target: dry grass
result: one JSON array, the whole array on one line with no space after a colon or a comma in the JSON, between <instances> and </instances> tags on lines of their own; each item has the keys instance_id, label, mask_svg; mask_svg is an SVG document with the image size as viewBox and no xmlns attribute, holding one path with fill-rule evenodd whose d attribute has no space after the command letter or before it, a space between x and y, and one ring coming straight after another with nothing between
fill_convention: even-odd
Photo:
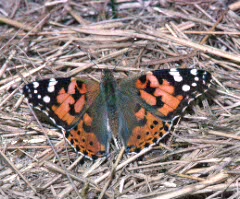
<instances>
[{"instance_id":1,"label":"dry grass","mask_svg":"<svg viewBox=\"0 0 240 199\"><path fill-rule=\"evenodd\" d=\"M240 47L240 3L221 4L225 1L209 0L196 3L169 0L151 1L116 0L117 19L113 19L110 4L103 1L29 1L5 1L1 2L0 67L0 136L1 140L0 157L0 198L158 198L164 199L171 198L239 198L240 150ZM120 150L112 150L109 159L104 158L93 162L78 155L65 143L60 131L44 123L38 124L20 93L24 83L39 79L54 77L85 76L100 80L102 68L117 68L115 75L118 79L150 69L156 69L178 67L191 67L202 68L212 73L215 84L209 94L194 103L166 141L155 147L134 155L127 155ZM54 145L54 151L50 144Z\"/></svg>"}]
</instances>

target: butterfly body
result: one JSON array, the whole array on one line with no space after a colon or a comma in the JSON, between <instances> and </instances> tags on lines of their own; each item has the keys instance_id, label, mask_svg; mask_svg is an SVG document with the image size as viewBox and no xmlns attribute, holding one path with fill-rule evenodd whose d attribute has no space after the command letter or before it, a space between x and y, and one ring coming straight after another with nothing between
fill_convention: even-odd
<instances>
[{"instance_id":1,"label":"butterfly body","mask_svg":"<svg viewBox=\"0 0 240 199\"><path fill-rule=\"evenodd\" d=\"M203 70L191 69L167 69L163 70L157 70L125 79L119 83L117 83L111 71L107 70L105 71L100 84L90 80L78 80L74 78L62 78L37 81L24 86L23 91L29 102L33 107L40 110L48 116L53 122L56 125L64 131L66 137L76 150L88 157L93 158L101 157L109 153L110 147L110 143L113 137L118 137L128 152L138 152L145 148L153 145L159 142L170 130L175 119L180 116L192 100L208 90L210 85L211 77L210 73Z\"/></svg>"}]
</instances>

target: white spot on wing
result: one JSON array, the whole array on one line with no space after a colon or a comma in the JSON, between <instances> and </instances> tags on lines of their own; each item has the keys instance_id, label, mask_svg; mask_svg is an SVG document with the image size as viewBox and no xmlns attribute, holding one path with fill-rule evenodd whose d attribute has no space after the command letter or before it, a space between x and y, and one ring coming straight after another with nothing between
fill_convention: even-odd
<instances>
[{"instance_id":1,"label":"white spot on wing","mask_svg":"<svg viewBox=\"0 0 240 199\"><path fill-rule=\"evenodd\" d=\"M182 86L182 90L186 92L190 90L190 86L185 84L185 85Z\"/></svg>"},{"instance_id":2,"label":"white spot on wing","mask_svg":"<svg viewBox=\"0 0 240 199\"><path fill-rule=\"evenodd\" d=\"M54 86L59 82L55 80L57 79L51 78L48 86L51 87L49 86Z\"/></svg>"},{"instance_id":3,"label":"white spot on wing","mask_svg":"<svg viewBox=\"0 0 240 199\"><path fill-rule=\"evenodd\" d=\"M49 91L47 92L51 92L49 93L54 92L55 88L54 86L48 86L47 90ZM50 84L50 83L49 82L49 84Z\"/></svg>"},{"instance_id":4,"label":"white spot on wing","mask_svg":"<svg viewBox=\"0 0 240 199\"><path fill-rule=\"evenodd\" d=\"M194 82L193 84L192 82L192 86L195 87L198 85Z\"/></svg>"},{"instance_id":5,"label":"white spot on wing","mask_svg":"<svg viewBox=\"0 0 240 199\"><path fill-rule=\"evenodd\" d=\"M37 94L39 92L36 90L34 90L34 93Z\"/></svg>"},{"instance_id":6,"label":"white spot on wing","mask_svg":"<svg viewBox=\"0 0 240 199\"><path fill-rule=\"evenodd\" d=\"M58 82L55 78L51 78L49 82L47 90L49 90L47 91L51 93L54 92L55 88L55 86Z\"/></svg>"},{"instance_id":7,"label":"white spot on wing","mask_svg":"<svg viewBox=\"0 0 240 199\"><path fill-rule=\"evenodd\" d=\"M175 68L171 68L170 71L173 72L177 72L177 69Z\"/></svg>"},{"instance_id":8,"label":"white spot on wing","mask_svg":"<svg viewBox=\"0 0 240 199\"><path fill-rule=\"evenodd\" d=\"M49 96L45 96L44 95L43 100L45 103L49 103L50 101L50 97Z\"/></svg>"},{"instance_id":9,"label":"white spot on wing","mask_svg":"<svg viewBox=\"0 0 240 199\"><path fill-rule=\"evenodd\" d=\"M190 73L195 76L197 75L197 69L191 69Z\"/></svg>"},{"instance_id":10,"label":"white spot on wing","mask_svg":"<svg viewBox=\"0 0 240 199\"><path fill-rule=\"evenodd\" d=\"M199 81L199 77L195 77L194 79L195 81Z\"/></svg>"},{"instance_id":11,"label":"white spot on wing","mask_svg":"<svg viewBox=\"0 0 240 199\"><path fill-rule=\"evenodd\" d=\"M39 86L39 82L34 82L32 83L34 88L37 88Z\"/></svg>"},{"instance_id":12,"label":"white spot on wing","mask_svg":"<svg viewBox=\"0 0 240 199\"><path fill-rule=\"evenodd\" d=\"M176 70L172 70L172 68L169 73L172 77L173 75L174 80L177 82L181 82L183 79L179 72L175 69Z\"/></svg>"},{"instance_id":13,"label":"white spot on wing","mask_svg":"<svg viewBox=\"0 0 240 199\"><path fill-rule=\"evenodd\" d=\"M174 80L177 82L181 82L183 80L182 76L178 75L180 76L176 75L178 76L173 76Z\"/></svg>"},{"instance_id":14,"label":"white spot on wing","mask_svg":"<svg viewBox=\"0 0 240 199\"><path fill-rule=\"evenodd\" d=\"M40 99L41 99L41 95L38 95L37 98Z\"/></svg>"},{"instance_id":15,"label":"white spot on wing","mask_svg":"<svg viewBox=\"0 0 240 199\"><path fill-rule=\"evenodd\" d=\"M171 71L168 73L172 76L180 76L180 73L176 71Z\"/></svg>"}]
</instances>

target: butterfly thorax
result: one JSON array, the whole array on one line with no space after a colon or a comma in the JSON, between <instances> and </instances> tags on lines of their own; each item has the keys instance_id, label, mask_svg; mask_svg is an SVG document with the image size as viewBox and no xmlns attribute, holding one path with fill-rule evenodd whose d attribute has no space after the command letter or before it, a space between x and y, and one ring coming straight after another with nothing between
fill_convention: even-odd
<instances>
[{"instance_id":1,"label":"butterfly thorax","mask_svg":"<svg viewBox=\"0 0 240 199\"><path fill-rule=\"evenodd\" d=\"M101 91L103 99L103 100L107 109L107 113L108 123L109 127L114 135L117 135L118 131L118 117L117 98L117 83L115 79L114 78L113 73L109 70L105 70L104 73L103 79L100 86Z\"/></svg>"}]
</instances>

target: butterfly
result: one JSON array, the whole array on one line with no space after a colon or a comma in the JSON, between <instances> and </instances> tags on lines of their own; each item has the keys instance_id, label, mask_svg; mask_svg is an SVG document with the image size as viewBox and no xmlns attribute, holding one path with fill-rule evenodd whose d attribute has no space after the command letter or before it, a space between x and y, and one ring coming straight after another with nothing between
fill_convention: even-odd
<instances>
[{"instance_id":1,"label":"butterfly","mask_svg":"<svg viewBox=\"0 0 240 199\"><path fill-rule=\"evenodd\" d=\"M155 70L125 79L118 83L110 70L104 70L103 76L100 83L89 79L65 78L54 78L37 81L35 81L24 86L23 93L32 107L41 111L58 127L63 131L67 139L76 151L91 159L95 159L109 154L110 144L113 137L118 137L125 148L127 152L138 152L147 147L155 145L166 135L170 132L176 118L180 117L191 101L206 92L210 87L212 78L210 73L204 70L192 69L164 69L162 70Z\"/></svg>"}]
</instances>

